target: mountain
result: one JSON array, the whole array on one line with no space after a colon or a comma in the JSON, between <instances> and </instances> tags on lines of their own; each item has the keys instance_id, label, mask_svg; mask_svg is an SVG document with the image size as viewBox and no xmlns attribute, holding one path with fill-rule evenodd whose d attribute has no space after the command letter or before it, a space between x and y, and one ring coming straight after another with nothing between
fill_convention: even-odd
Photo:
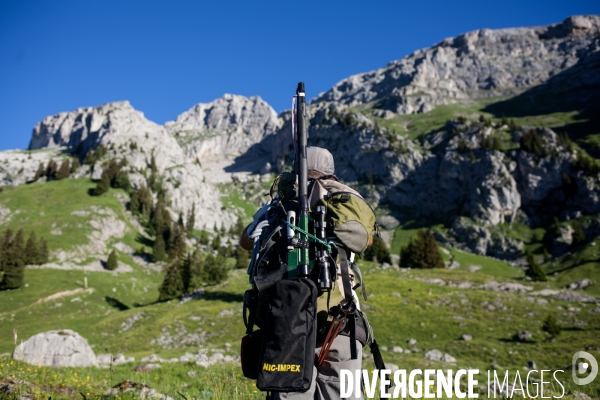
<instances>
[{"instance_id":1,"label":"mountain","mask_svg":"<svg viewBox=\"0 0 600 400\"><path fill-rule=\"evenodd\" d=\"M553 215L564 221L600 213L600 187L596 170L597 161L588 155L600 148L600 131L586 131L595 121L589 112L598 100L600 40L600 16L573 16L558 24L540 27L472 31L416 52L381 69L349 77L312 100L307 110L309 144L328 148L335 156L337 176L358 188L372 204L401 223L442 224L438 239L480 254L509 259L521 258L525 240L506 233L503 225L524 224L530 228L550 226ZM0 152L0 176L5 185L18 185L32 179L39 165L58 157L75 156L81 161L101 145L109 152L90 167L82 165L72 176L100 178L103 164L112 158L127 160L124 168L134 189L149 185L153 158L168 196L172 213L187 216L194 205L197 213L196 228L231 227L238 217L248 218L252 208L261 202L260 174L280 171L292 162L291 123L289 110L278 115L262 98L228 94L207 104L198 104L162 126L149 121L126 101L49 116L35 126L28 151ZM574 136L568 130L581 120L590 122ZM595 235L597 223L587 226L587 235ZM517 120L510 123L502 114Z\"/></svg>"},{"instance_id":2,"label":"mountain","mask_svg":"<svg viewBox=\"0 0 600 400\"><path fill-rule=\"evenodd\" d=\"M420 50L400 60L392 62L382 69L352 76L339 82L330 90L317 96L311 103L337 103L351 106L370 103L379 111L380 116L388 117L397 114L425 113L439 105L459 102L463 100L516 95L527 89L543 84L551 78L583 62L592 54L600 50L600 16L574 16L566 19L563 23L539 27L492 30L486 29L469 32L454 38L448 38L430 48ZM589 85L591 90L600 83L598 74L589 73L586 80L569 84Z\"/></svg>"}]
</instances>

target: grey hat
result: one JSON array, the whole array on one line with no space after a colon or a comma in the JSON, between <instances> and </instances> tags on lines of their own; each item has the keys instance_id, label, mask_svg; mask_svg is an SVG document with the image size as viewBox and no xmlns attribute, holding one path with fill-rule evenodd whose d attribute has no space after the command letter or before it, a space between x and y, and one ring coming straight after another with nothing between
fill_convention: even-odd
<instances>
[{"instance_id":1,"label":"grey hat","mask_svg":"<svg viewBox=\"0 0 600 400\"><path fill-rule=\"evenodd\" d=\"M325 175L333 175L335 171L334 164L334 160L332 154L327 150L323 148L317 147L306 147L307 155L307 170L314 170L319 172Z\"/></svg>"}]
</instances>

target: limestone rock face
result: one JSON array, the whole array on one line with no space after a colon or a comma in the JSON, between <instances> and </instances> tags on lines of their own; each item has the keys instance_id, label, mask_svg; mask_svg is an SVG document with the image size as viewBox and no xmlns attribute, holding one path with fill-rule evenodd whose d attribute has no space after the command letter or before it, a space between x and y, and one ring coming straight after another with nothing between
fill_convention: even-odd
<instances>
[{"instance_id":1,"label":"limestone rock face","mask_svg":"<svg viewBox=\"0 0 600 400\"><path fill-rule=\"evenodd\" d=\"M341 81L330 90L317 96L311 103L333 102L350 105L379 101L379 108L400 114L423 113L432 110L436 105L452 103L464 99L516 94L524 90L544 83L550 78L574 66L599 50L600 46L597 35L600 30L600 15L570 16L563 23L539 27L492 30L486 29L469 32L454 38L448 38L430 48L419 50L400 60L391 62L384 68L352 76ZM598 85L600 76L585 75Z\"/></svg>"},{"instance_id":2,"label":"limestone rock face","mask_svg":"<svg viewBox=\"0 0 600 400\"><path fill-rule=\"evenodd\" d=\"M97 365L96 356L86 340L77 333L68 329L44 332L37 334L31 337L26 341L17 346L13 354L13 359L20 360L35 365L41 365L55 367L85 367Z\"/></svg>"},{"instance_id":3,"label":"limestone rock face","mask_svg":"<svg viewBox=\"0 0 600 400\"><path fill-rule=\"evenodd\" d=\"M281 123L272 107L259 97L252 97L248 98L238 95L226 94L221 98L206 104L198 104L180 115L176 119L165 124L166 130L177 138L182 147L190 158L198 157L201 161L236 157L245 153L254 145L260 142L268 135L272 134L279 128Z\"/></svg>"},{"instance_id":4,"label":"limestone rock face","mask_svg":"<svg viewBox=\"0 0 600 400\"><path fill-rule=\"evenodd\" d=\"M127 159L126 170L135 189L147 185L144 173L148 176L152 158L154 158L158 172L171 199L171 208L175 213L182 212L186 215L196 203L196 223L198 228L204 226L211 227L215 224L230 226L235 220L234 216L226 211L222 211L218 188L206 183L204 178L205 174L200 166L187 156L175 138L165 128L146 119L142 112L135 110L127 101L106 104L98 107L82 108L72 112L67 112L48 117L35 126L29 150L44 148L59 148L78 155L82 160L89 150L93 150L102 145L108 149L108 158Z\"/></svg>"}]
</instances>

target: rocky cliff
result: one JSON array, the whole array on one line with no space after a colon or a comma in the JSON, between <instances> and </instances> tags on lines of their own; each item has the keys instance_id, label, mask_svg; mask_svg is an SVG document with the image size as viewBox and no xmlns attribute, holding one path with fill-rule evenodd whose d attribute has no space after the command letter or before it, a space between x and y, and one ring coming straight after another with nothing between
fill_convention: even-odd
<instances>
[{"instance_id":1,"label":"rocky cliff","mask_svg":"<svg viewBox=\"0 0 600 400\"><path fill-rule=\"evenodd\" d=\"M355 75L341 81L330 90L317 96L311 103L339 103L352 106L371 102L380 110L379 115L386 116L385 110L401 114L422 113L430 111L438 105L458 102L462 100L518 94L524 90L545 83L548 79L585 61L587 57L600 49L600 16L570 16L563 23L539 27L492 30L484 29L466 33L455 38L448 38L430 48L420 50L400 60L392 62L382 69ZM600 78L597 73L588 75L587 80L578 83L586 85L598 85Z\"/></svg>"},{"instance_id":2,"label":"rocky cliff","mask_svg":"<svg viewBox=\"0 0 600 400\"><path fill-rule=\"evenodd\" d=\"M173 211L187 214L195 203L199 218L196 219L198 227L210 227L223 224L230 226L235 220L234 214L221 210L220 194L216 187L206 183L203 170L194 160L187 156L175 138L165 128L146 119L142 112L135 110L127 101L107 104L98 107L82 108L72 112L67 112L48 117L38 123L34 129L29 149L54 148L76 155L82 160L88 152L101 145L109 150L107 158L127 159L126 171L134 188L146 186L148 173L153 156L164 186L169 194ZM101 161L92 168L97 172L102 170Z\"/></svg>"}]
</instances>

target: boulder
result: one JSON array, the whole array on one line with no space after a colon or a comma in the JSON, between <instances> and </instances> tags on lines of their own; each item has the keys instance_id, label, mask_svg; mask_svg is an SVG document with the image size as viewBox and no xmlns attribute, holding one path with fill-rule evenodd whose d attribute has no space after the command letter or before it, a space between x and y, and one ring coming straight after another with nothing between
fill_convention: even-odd
<instances>
[{"instance_id":1,"label":"boulder","mask_svg":"<svg viewBox=\"0 0 600 400\"><path fill-rule=\"evenodd\" d=\"M14 351L13 358L19 360L35 365L41 365L55 367L79 367L98 366L96 356L86 340L77 333L68 329L44 332L34 335L24 342L18 345Z\"/></svg>"},{"instance_id":2,"label":"boulder","mask_svg":"<svg viewBox=\"0 0 600 400\"><path fill-rule=\"evenodd\" d=\"M524 330L525 331L520 331L514 334L512 339L518 342L527 342L531 341L532 337L532 333L530 331Z\"/></svg>"}]
</instances>

